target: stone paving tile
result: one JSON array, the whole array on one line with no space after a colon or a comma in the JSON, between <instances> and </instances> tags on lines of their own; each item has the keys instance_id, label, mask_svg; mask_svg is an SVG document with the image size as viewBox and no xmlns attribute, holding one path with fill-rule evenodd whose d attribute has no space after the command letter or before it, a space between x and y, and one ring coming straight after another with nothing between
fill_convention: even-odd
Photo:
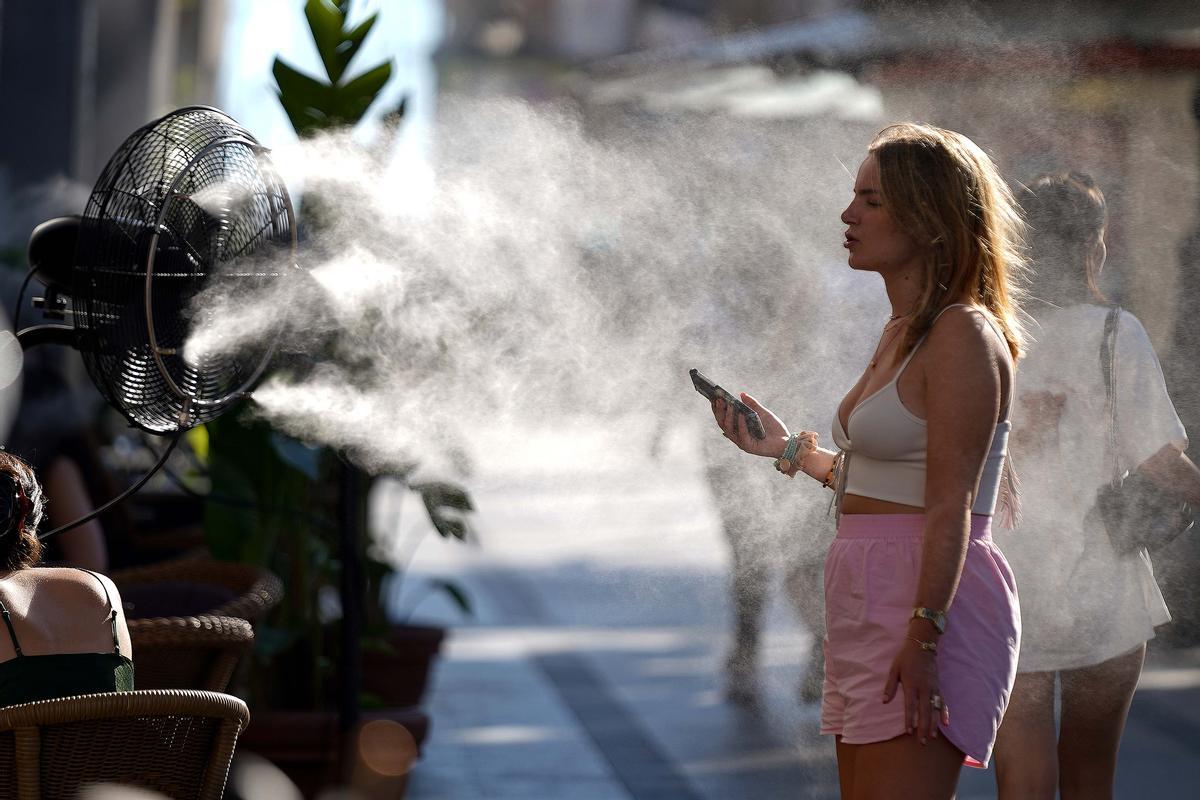
<instances>
[{"instance_id":1,"label":"stone paving tile","mask_svg":"<svg viewBox=\"0 0 1200 800\"><path fill-rule=\"evenodd\" d=\"M543 675L519 650L520 633L469 629L454 633L438 666L427 704L433 721L424 756L414 772L408 794L412 800L470 800L474 798L595 798L599 800L628 800L628 795ZM482 636L504 639L488 656L471 653L471 640Z\"/></svg>"},{"instance_id":2,"label":"stone paving tile","mask_svg":"<svg viewBox=\"0 0 1200 800\"><path fill-rule=\"evenodd\" d=\"M1121 745L1115 793L1116 798L1180 798L1197 796L1200 785L1200 649L1182 650L1160 650L1152 646L1139 688L1134 697ZM965 770L960 785L959 800L990 800L996 797L994 771Z\"/></svg>"},{"instance_id":3,"label":"stone paving tile","mask_svg":"<svg viewBox=\"0 0 1200 800\"><path fill-rule=\"evenodd\" d=\"M693 786L706 798L753 797L765 800L827 796L836 781L831 742L816 736L818 713L816 705L803 706L796 700L797 666L807 652L809 637L798 632L773 632L764 639L762 674L763 702L758 710L746 710L725 702L720 678L724 638L709 630L706 636L698 633L687 648L669 653L635 655L598 653L591 656L598 669L611 683L614 695L636 711L638 719L678 764Z\"/></svg>"}]
</instances>

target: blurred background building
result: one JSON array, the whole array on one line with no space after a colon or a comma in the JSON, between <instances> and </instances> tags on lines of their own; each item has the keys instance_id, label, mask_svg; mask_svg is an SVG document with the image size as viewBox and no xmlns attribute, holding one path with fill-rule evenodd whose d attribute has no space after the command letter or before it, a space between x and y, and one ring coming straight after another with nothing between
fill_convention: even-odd
<instances>
[{"instance_id":1,"label":"blurred background building","mask_svg":"<svg viewBox=\"0 0 1200 800\"><path fill-rule=\"evenodd\" d=\"M1129 268L1112 271L1116 293L1144 319L1157 346L1168 349L1174 339L1182 277L1180 248L1195 228L1199 152L1194 105L1200 60L1200 11L1192 3L1159 0L1133 5L1117 2L990 3L793 0L446 0L443 5L429 0L417 12L388 8L377 44L419 64L437 43L437 79L440 92L506 93L534 100L575 98L585 106L623 105L647 114L681 112L781 119L827 115L877 121L914 117L961 130L984 144L1014 180L1066 165L1093 172L1112 200L1112 262ZM269 75L245 87L244 64L266 65L275 53L293 51L303 60L310 49L298 21L300 3L248 3L226 0L64 0L52 3L0 3L0 101L19 112L0 134L4 196L9 199L3 238L11 245L28 226L22 216L30 190L60 179L90 187L104 161L132 128L174 106L213 102L238 115L270 97ZM269 144L273 133L247 119L246 124ZM432 103L430 81L413 100ZM359 13L381 5L366 2Z\"/></svg>"},{"instance_id":2,"label":"blurred background building","mask_svg":"<svg viewBox=\"0 0 1200 800\"><path fill-rule=\"evenodd\" d=\"M72 200L78 201L78 191L70 192L70 181L89 187L108 158L134 127L172 108L188 104L213 102L226 21L224 1L128 0L100 3L87 0L65 0L51 3L3 2L0 20L0 102L14 113L0 135L6 203L3 225L6 240L17 238L49 210L54 191L68 191ZM33 199L33 209L28 202L14 202L15 198Z\"/></svg>"}]
</instances>

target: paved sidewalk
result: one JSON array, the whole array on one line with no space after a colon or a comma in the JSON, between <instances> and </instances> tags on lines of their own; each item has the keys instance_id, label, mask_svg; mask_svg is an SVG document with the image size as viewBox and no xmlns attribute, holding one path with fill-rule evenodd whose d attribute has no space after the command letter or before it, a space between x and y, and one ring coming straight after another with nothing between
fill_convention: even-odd
<instances>
[{"instance_id":1,"label":"paved sidewalk","mask_svg":"<svg viewBox=\"0 0 1200 800\"><path fill-rule=\"evenodd\" d=\"M655 462L592 430L571 432L577 452L607 453L583 470L578 465L554 460L554 442L521 442L530 462L472 479L483 547L469 548L431 538L422 543L401 607L420 603L417 616L455 624L427 702L433 729L408 791L413 800L526 799L664 800L837 798L832 742L817 735L818 708L798 702L795 691L811 640L777 597L768 616L762 661L763 704L752 712L723 700L721 666L727 641L726 558L714 510L700 474L693 440L682 432L670 440L662 460ZM1200 782L1200 650L1153 654L1135 702L1123 745L1117 797L1193 797ZM420 575L451 575L465 586L476 606L475 619L465 623L448 604L416 593ZM959 798L969 800L995 797L992 773L965 769ZM410 498L401 513L409 526L419 524L421 515Z\"/></svg>"}]
</instances>

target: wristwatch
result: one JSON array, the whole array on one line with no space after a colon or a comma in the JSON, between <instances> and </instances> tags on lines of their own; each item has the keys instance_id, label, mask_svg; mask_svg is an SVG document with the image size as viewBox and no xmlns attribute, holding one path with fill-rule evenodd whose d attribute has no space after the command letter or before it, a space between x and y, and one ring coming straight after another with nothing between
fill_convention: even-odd
<instances>
[{"instance_id":1,"label":"wristwatch","mask_svg":"<svg viewBox=\"0 0 1200 800\"><path fill-rule=\"evenodd\" d=\"M915 607L910 618L911 619L924 619L930 621L934 626L939 634L944 634L946 627L946 614L942 611L937 611L923 607Z\"/></svg>"}]
</instances>

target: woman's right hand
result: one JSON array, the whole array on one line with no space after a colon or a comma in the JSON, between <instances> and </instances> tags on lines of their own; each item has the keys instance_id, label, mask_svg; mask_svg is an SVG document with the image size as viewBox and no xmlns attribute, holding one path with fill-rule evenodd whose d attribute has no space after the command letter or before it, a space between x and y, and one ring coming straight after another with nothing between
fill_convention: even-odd
<instances>
[{"instance_id":1,"label":"woman's right hand","mask_svg":"<svg viewBox=\"0 0 1200 800\"><path fill-rule=\"evenodd\" d=\"M778 458L783 455L789 434L787 428L779 418L749 395L742 392L740 399L758 414L765 436L761 439L755 438L747 429L743 415L736 412L732 404L727 403L719 398L713 400L712 405L714 416L725 437L747 453L770 458Z\"/></svg>"}]
</instances>

